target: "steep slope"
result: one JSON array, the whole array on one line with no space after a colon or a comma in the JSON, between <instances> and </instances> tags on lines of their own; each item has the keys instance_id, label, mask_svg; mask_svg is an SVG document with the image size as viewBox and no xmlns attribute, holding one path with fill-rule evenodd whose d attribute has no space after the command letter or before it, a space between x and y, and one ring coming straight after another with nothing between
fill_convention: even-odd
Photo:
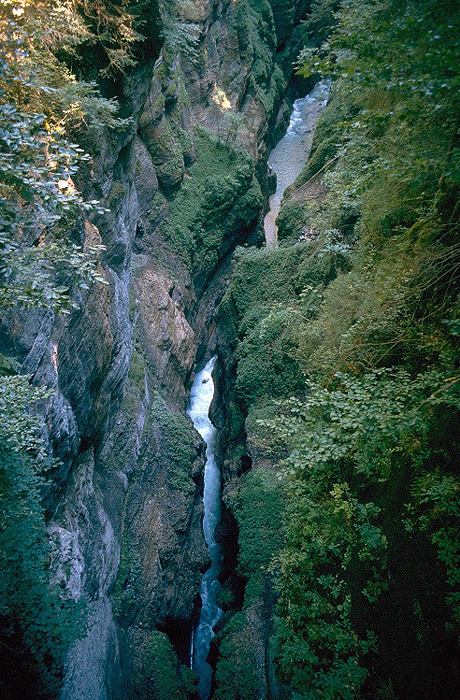
<instances>
[{"instance_id":1,"label":"steep slope","mask_svg":"<svg viewBox=\"0 0 460 700\"><path fill-rule=\"evenodd\" d=\"M194 364L216 340L210 337L211 318L227 284L229 255L255 232L264 200L255 170L265 188L264 139L281 103L287 79L275 62L277 40L271 4L244 0L217 2L208 1L189 4L164 15L164 42L156 2L141 4L151 23L138 28L149 38L135 48L136 65L122 74L98 77L97 68L106 68L99 47L88 47L84 56L65 58L90 78L98 78L102 92L118 99L124 123L113 128L82 129L76 135L93 158L74 175L75 184L87 199L97 199L106 210L93 215L71 234L85 245L103 244L98 271L103 281L75 294L78 307L67 316L49 311L15 310L2 319L1 336L3 358L16 358L35 384L49 386L52 392L40 409L46 424L46 440L57 458L46 485L47 529L51 547L49 568L62 600L83 602L86 627L68 654L61 699L145 698L154 690L157 697L190 697L194 689L181 663L188 660L188 641L196 609L201 573L209 561L201 532L203 447L184 414ZM13 675L2 688L5 698L14 697L20 685L22 697L55 696L57 689L34 683L31 671L15 673L16 650L5 659ZM291 3L290 29L303 11L303 3ZM24 642L20 628L12 640L19 650Z\"/></svg>"},{"instance_id":2,"label":"steep slope","mask_svg":"<svg viewBox=\"0 0 460 700\"><path fill-rule=\"evenodd\" d=\"M239 552L231 552L240 578L229 576L223 598L231 611L217 641L216 698L236 697L355 698L446 698L458 693L458 417L458 73L454 65L458 11L449 3L417 3L375 3L345 2L326 54L306 51L304 73L319 69L337 74L329 104L319 122L309 163L285 198L279 219L280 250L242 250L220 311L219 341L227 372L224 380L227 445L225 460L227 521L239 534Z\"/></svg>"}]
</instances>

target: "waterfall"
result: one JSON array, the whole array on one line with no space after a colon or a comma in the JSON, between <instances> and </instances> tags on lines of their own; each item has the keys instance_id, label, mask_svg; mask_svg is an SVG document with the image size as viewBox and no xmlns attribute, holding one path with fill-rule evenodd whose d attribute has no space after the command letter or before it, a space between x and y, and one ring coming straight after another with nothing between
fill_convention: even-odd
<instances>
[{"instance_id":1,"label":"waterfall","mask_svg":"<svg viewBox=\"0 0 460 700\"><path fill-rule=\"evenodd\" d=\"M215 541L214 534L216 526L220 520L221 508L221 477L220 470L215 460L214 450L217 431L209 419L209 409L214 393L214 385L211 374L217 357L213 357L195 377L191 391L188 413L192 420L195 428L206 442L206 461L204 483L204 514L203 529L211 560L211 567L203 576L200 593L202 601L200 620L194 634L193 651L193 669L199 677L197 692L200 700L208 700L211 688L212 676L212 669L206 661L209 652L211 639L214 635L213 628L223 613L217 604L217 596L220 585L218 579L222 564L222 554L220 545Z\"/></svg>"}]
</instances>

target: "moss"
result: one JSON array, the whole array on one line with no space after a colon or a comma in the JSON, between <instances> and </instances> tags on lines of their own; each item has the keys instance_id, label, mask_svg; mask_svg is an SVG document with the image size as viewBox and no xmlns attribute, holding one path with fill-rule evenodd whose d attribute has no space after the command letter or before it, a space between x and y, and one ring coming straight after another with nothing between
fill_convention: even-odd
<instances>
[{"instance_id":1,"label":"moss","mask_svg":"<svg viewBox=\"0 0 460 700\"><path fill-rule=\"evenodd\" d=\"M167 467L167 477L169 485L173 488L188 494L194 493L195 487L191 477L192 466L195 459L195 439L193 429L189 420L180 413L170 408L157 392L154 397L149 418L150 422L156 425L160 431L161 453L159 457Z\"/></svg>"},{"instance_id":2,"label":"moss","mask_svg":"<svg viewBox=\"0 0 460 700\"><path fill-rule=\"evenodd\" d=\"M131 359L128 376L130 382L133 387L139 390L143 393L145 384L145 361L139 342L137 342L134 347Z\"/></svg>"},{"instance_id":3,"label":"moss","mask_svg":"<svg viewBox=\"0 0 460 700\"><path fill-rule=\"evenodd\" d=\"M277 397L286 396L302 390L304 383L302 367L297 359L297 328L302 317L317 314L319 297L313 300L312 293L305 297L305 289L321 288L335 277L335 264L330 255L322 253L319 246L306 243L275 250L261 250L251 249L239 255L234 271L232 281L219 311L220 326L225 329L227 336L233 334L233 343L238 343L236 357L238 361L236 389L236 398L246 410L264 397ZM231 420L231 433L241 432L241 418L236 421Z\"/></svg>"},{"instance_id":4,"label":"moss","mask_svg":"<svg viewBox=\"0 0 460 700\"><path fill-rule=\"evenodd\" d=\"M237 393L246 407L265 396L276 397L286 396L301 391L304 385L304 378L299 364L293 357L295 353L295 344L288 334L289 319L284 313L274 317L266 316L244 339L241 343L238 350L238 373L236 387Z\"/></svg>"},{"instance_id":5,"label":"moss","mask_svg":"<svg viewBox=\"0 0 460 700\"><path fill-rule=\"evenodd\" d=\"M168 118L175 137L181 149L185 164L189 166L195 160L194 140L192 132L185 128L184 119L184 114L190 107L189 98L181 81L179 93L179 98L173 109L168 114Z\"/></svg>"},{"instance_id":6,"label":"moss","mask_svg":"<svg viewBox=\"0 0 460 700\"><path fill-rule=\"evenodd\" d=\"M112 209L117 208L121 203L121 201L126 194L126 188L123 183L118 181L114 181L110 190L109 194L107 198L107 205Z\"/></svg>"},{"instance_id":7,"label":"moss","mask_svg":"<svg viewBox=\"0 0 460 700\"><path fill-rule=\"evenodd\" d=\"M268 0L247 0L248 33L250 44L252 48L253 62L251 70L251 84L258 99L264 107L268 121L272 118L280 102L285 86L283 74L279 67L274 64L273 58L275 54L277 41L272 11Z\"/></svg>"},{"instance_id":8,"label":"moss","mask_svg":"<svg viewBox=\"0 0 460 700\"><path fill-rule=\"evenodd\" d=\"M229 698L238 698L238 700L253 700L258 697L259 685L258 671L253 659L254 652L252 639L247 633L246 619L243 613L236 613L226 627L225 634L220 640L219 649L220 658L216 668L216 689L213 696L214 700L229 700Z\"/></svg>"},{"instance_id":9,"label":"moss","mask_svg":"<svg viewBox=\"0 0 460 700\"><path fill-rule=\"evenodd\" d=\"M154 220L163 216L167 213L168 201L164 195L158 190L155 194L150 204L149 217Z\"/></svg>"},{"instance_id":10,"label":"moss","mask_svg":"<svg viewBox=\"0 0 460 700\"><path fill-rule=\"evenodd\" d=\"M147 129L143 133L143 138L156 169L159 180L166 191L169 191L180 183L185 167L180 143L175 135L170 121L166 119L162 119L160 123Z\"/></svg>"},{"instance_id":11,"label":"moss","mask_svg":"<svg viewBox=\"0 0 460 700\"><path fill-rule=\"evenodd\" d=\"M170 190L180 183L185 168L182 154L180 146L175 153L174 151L163 163L156 166L156 170L159 181L166 190Z\"/></svg>"},{"instance_id":12,"label":"moss","mask_svg":"<svg viewBox=\"0 0 460 700\"><path fill-rule=\"evenodd\" d=\"M277 218L278 232L278 238L280 242L285 242L294 243L300 238L309 222L309 215L310 211L307 201L296 199L286 201L283 205L281 211Z\"/></svg>"},{"instance_id":13,"label":"moss","mask_svg":"<svg viewBox=\"0 0 460 700\"><path fill-rule=\"evenodd\" d=\"M286 455L286 449L285 444L273 430L271 427L266 427L263 423L269 423L275 419L280 413L280 409L275 401L270 401L264 400L251 406L247 416L245 426L248 437L248 444L251 450L257 453L259 458L265 458L266 455L271 463L276 463L282 460Z\"/></svg>"},{"instance_id":14,"label":"moss","mask_svg":"<svg viewBox=\"0 0 460 700\"><path fill-rule=\"evenodd\" d=\"M283 503L282 490L274 472L263 468L259 468L250 472L244 476L234 512L239 528L239 564L245 577L258 578L265 574L273 557L280 549L282 541ZM246 596L246 605L248 601L248 590Z\"/></svg>"},{"instance_id":15,"label":"moss","mask_svg":"<svg viewBox=\"0 0 460 700\"><path fill-rule=\"evenodd\" d=\"M141 572L142 567L137 552L132 548L127 531L124 529L122 538L120 556L120 562L116 581L111 596L115 616L122 626L126 626L134 617L138 611L139 605L139 601L138 588L140 584Z\"/></svg>"},{"instance_id":16,"label":"moss","mask_svg":"<svg viewBox=\"0 0 460 700\"><path fill-rule=\"evenodd\" d=\"M230 589L224 586L222 586L219 591L217 597L217 602L218 606L224 610L227 610L233 607L235 602L235 593Z\"/></svg>"},{"instance_id":17,"label":"moss","mask_svg":"<svg viewBox=\"0 0 460 700\"><path fill-rule=\"evenodd\" d=\"M295 5L294 0L270 0L270 4L272 9L278 42L279 45L283 44L289 36L292 30L295 16Z\"/></svg>"},{"instance_id":18,"label":"moss","mask_svg":"<svg viewBox=\"0 0 460 700\"><path fill-rule=\"evenodd\" d=\"M244 428L245 416L240 405L235 401L230 401L227 407L227 418L228 440L231 442L236 441L241 434Z\"/></svg>"},{"instance_id":19,"label":"moss","mask_svg":"<svg viewBox=\"0 0 460 700\"><path fill-rule=\"evenodd\" d=\"M181 257L188 266L204 272L212 270L219 260L225 247L231 246L231 239L250 227L256 219L260 210L262 200L260 189L254 176L251 160L242 150L235 150L220 143L201 128L195 136L196 160L190 168L188 176L178 193L172 199L170 205L170 215L161 228L169 248Z\"/></svg>"},{"instance_id":20,"label":"moss","mask_svg":"<svg viewBox=\"0 0 460 700\"><path fill-rule=\"evenodd\" d=\"M171 644L164 633L155 630L147 633L138 633L135 646L132 678L133 678L131 698L152 698L152 700L186 700L195 697L194 691L195 687L191 671L179 662Z\"/></svg>"},{"instance_id":21,"label":"moss","mask_svg":"<svg viewBox=\"0 0 460 700\"><path fill-rule=\"evenodd\" d=\"M232 511L237 520L239 531L239 553L238 560L242 575L247 579L243 610L234 614L225 626L218 639L219 657L216 669L216 691L213 697L222 700L229 698L239 698L250 700L260 695L260 662L263 657L263 629L254 627L254 617L258 621L262 607L264 621L268 619L272 603L269 568L272 559L279 551L282 545L283 493L275 473L269 469L259 467L243 476L238 494L232 501ZM224 589L221 600L222 605L231 605L233 598L232 590Z\"/></svg>"}]
</instances>

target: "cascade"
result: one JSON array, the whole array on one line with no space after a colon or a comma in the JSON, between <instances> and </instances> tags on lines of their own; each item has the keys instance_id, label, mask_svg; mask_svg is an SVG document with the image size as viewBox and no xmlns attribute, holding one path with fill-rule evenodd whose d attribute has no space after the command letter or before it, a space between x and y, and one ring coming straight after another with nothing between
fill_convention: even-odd
<instances>
[{"instance_id":1,"label":"cascade","mask_svg":"<svg viewBox=\"0 0 460 700\"><path fill-rule=\"evenodd\" d=\"M303 98L297 99L294 103L289 126L285 135L270 153L268 161L269 166L277 175L277 185L275 193L270 196L270 209L264 220L264 230L267 247L277 247L277 236L278 228L275 223L280 210L283 193L295 180L301 172L307 161L312 145L316 122L327 103L330 85L330 80L323 80L315 85L312 91Z\"/></svg>"},{"instance_id":2,"label":"cascade","mask_svg":"<svg viewBox=\"0 0 460 700\"><path fill-rule=\"evenodd\" d=\"M212 378L212 372L216 359L215 355L195 377L191 391L188 413L195 427L206 443L206 461L204 483L204 512L203 529L211 560L211 566L203 576L200 593L202 602L201 613L197 628L192 636L192 667L199 677L197 692L201 700L207 700L210 694L212 678L212 668L206 661L209 652L211 639L214 635L213 629L223 613L217 604L217 596L220 586L218 579L222 564L222 554L220 545L214 538L215 529L220 519L221 507L221 478L220 469L216 462L214 451L217 430L209 418L209 410L214 394L214 384Z\"/></svg>"}]
</instances>

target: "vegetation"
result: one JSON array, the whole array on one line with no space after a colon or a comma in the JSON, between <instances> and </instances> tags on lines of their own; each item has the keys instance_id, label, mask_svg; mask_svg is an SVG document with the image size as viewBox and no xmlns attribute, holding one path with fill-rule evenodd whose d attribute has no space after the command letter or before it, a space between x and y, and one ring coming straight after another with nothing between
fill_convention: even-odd
<instances>
[{"instance_id":1,"label":"vegetation","mask_svg":"<svg viewBox=\"0 0 460 700\"><path fill-rule=\"evenodd\" d=\"M5 309L17 304L24 306L45 306L65 311L76 305L69 292L73 283L84 287L89 282L102 279L96 268L98 245L83 250L65 234L70 229L82 226L82 214L95 208L97 202L83 202L72 181L80 163L88 158L79 146L68 139L69 130L82 124L84 120L115 125L116 104L98 97L93 84L77 83L67 69L55 56L61 46L77 45L87 33L77 16L66 17L62 4L18 2L2 2L0 8L1 63L0 90L2 101L0 108L0 166L1 216L0 248L2 255L0 266L0 302ZM49 19L48 10L56 21L56 33L50 34L46 29Z\"/></svg>"},{"instance_id":2,"label":"vegetation","mask_svg":"<svg viewBox=\"0 0 460 700\"><path fill-rule=\"evenodd\" d=\"M56 2L21 0L2 0L0 4L0 198L0 305L3 313L32 308L52 313L70 313L82 299L79 292L95 282L106 283L99 261L101 246L88 244L84 247L86 217L102 211L96 201L86 202L73 184L79 168L90 160L74 139L86 129L125 128L127 123L117 117L117 103L101 97L94 82L77 81L71 70L84 46L99 44L106 51L103 65L112 75L131 66L130 47L141 38L133 29L134 15L129 15L127 3ZM51 557L42 497L48 471L58 466L47 452L43 415L50 394L44 387L33 387L30 376L20 375L20 365L11 358L0 355L0 492L2 511L0 530L0 557L2 568L0 595L2 675L1 697L51 697L57 692L65 652L78 633L85 632L78 606L55 587L50 571Z\"/></svg>"},{"instance_id":3,"label":"vegetation","mask_svg":"<svg viewBox=\"0 0 460 700\"><path fill-rule=\"evenodd\" d=\"M458 10L450 0L315 0L309 4L310 44L299 54L299 74L333 76L332 98L319 124L310 160L285 200L279 220L280 249L238 251L231 283L220 308L221 336L237 374L227 409L229 446L225 475L241 477L227 486L225 497L239 528L239 575L246 585L243 606L231 619L220 636L215 698L253 698L260 692L256 653L266 674L273 649L280 690L308 700L396 699L433 700L455 696L455 669L460 619L458 434L460 405L458 357L459 181ZM126 129L113 100L100 97L95 80L112 96L140 56L157 56L159 12L156 2L121 0L0 0L0 253L0 306L10 313L14 307L71 313L77 304L77 291L104 280L97 246L82 248L86 218L101 211L97 202L85 202L75 187L79 167L90 159L77 143L86 129ZM81 623L77 606L62 599L52 582L42 494L47 471L56 465L46 451L41 413L50 394L32 384L12 359L0 355L0 561L4 573L0 585L1 650L7 671L15 672L16 688L2 680L1 697L56 695L64 654ZM230 111L220 119L219 139L199 128L193 138L183 128L177 103L184 101L174 57L179 53L205 71L207 59L199 42L199 17L194 3L161 0L166 39L162 69L170 84L152 108L159 117L149 149L165 194L157 194L158 207L171 210L160 230L169 247L192 272L198 292L231 248L236 230L244 237L258 219L262 198L250 156L231 145L245 123ZM228 8L228 33L249 71L247 89L271 120L285 84L273 57L295 19L295 3L276 0L235 0ZM156 393L147 424L158 450L142 457L146 467L167 472L167 487L184 499L193 495L194 438L190 425ZM187 670L180 666L164 633L138 630L132 697L193 698L194 684ZM125 536L114 602L120 622L129 626L142 580L141 562ZM145 359L137 347L130 366L131 391L125 398L126 412L135 411L145 388ZM245 475L235 466L249 447L255 466ZM229 103L224 84L213 92L217 109ZM310 178L321 177L320 197L308 197ZM112 187L112 205L124 194L123 185ZM233 75L230 57L222 72L227 80ZM251 630L252 621L263 616L263 630ZM171 119L160 121L166 107Z\"/></svg>"},{"instance_id":4,"label":"vegetation","mask_svg":"<svg viewBox=\"0 0 460 700\"><path fill-rule=\"evenodd\" d=\"M152 403L150 419L157 428L161 437L161 454L160 459L165 462L168 481L171 487L189 495L194 494L195 490L195 485L192 480L192 467L195 457L194 433L188 419L181 414L170 409L158 393Z\"/></svg>"},{"instance_id":5,"label":"vegetation","mask_svg":"<svg viewBox=\"0 0 460 700\"><path fill-rule=\"evenodd\" d=\"M151 697L157 700L190 700L195 697L195 690L194 677L189 668L184 665L180 665L174 652L173 647L164 633L155 630L145 635L143 639L138 639L136 645L136 652L133 673L134 683L130 695L133 700Z\"/></svg>"},{"instance_id":6,"label":"vegetation","mask_svg":"<svg viewBox=\"0 0 460 700\"><path fill-rule=\"evenodd\" d=\"M0 613L3 678L0 687L6 698L11 696L9 683L13 680L15 693L22 689L25 694L32 683L38 698L56 688L65 650L82 626L79 609L72 600L64 601L49 576L50 548L45 529L45 516L42 500L43 474L54 466L54 461L47 456L42 435L42 420L30 412L31 407L45 400L50 393L44 388L31 388L28 376L18 376L12 373L11 363L1 355L3 367L0 379L0 495L2 506L0 525L0 561L2 573L0 588Z\"/></svg>"},{"instance_id":7,"label":"vegetation","mask_svg":"<svg viewBox=\"0 0 460 700\"><path fill-rule=\"evenodd\" d=\"M252 226L259 212L261 201L260 189L254 175L252 163L249 157L241 150L236 150L221 143L206 131L198 129L195 140L196 159L189 169L189 176L171 202L170 217L161 225L168 246L188 264L202 273L208 273L214 269L229 244L227 237L240 229L247 230Z\"/></svg>"},{"instance_id":8,"label":"vegetation","mask_svg":"<svg viewBox=\"0 0 460 700\"><path fill-rule=\"evenodd\" d=\"M459 411L458 340L458 160L458 74L455 59L459 15L451 3L347 0L340 6L327 46L301 53L300 70L304 75L319 71L334 75L332 98L319 124L310 161L289 193L279 218L282 247L277 251L242 252L220 314L238 370L233 400L247 418L248 441L265 470L277 459L285 495L284 542L272 555L271 572L277 576L276 659L278 677L303 697L328 700L366 697L442 698L455 693L455 657L458 641L459 485L457 464ZM246 526L263 506L257 504L239 516L242 569L252 570L245 556ZM306 184L321 168L322 196L309 199ZM315 19L323 21L337 3L315 2ZM241 440L241 416L231 434Z\"/></svg>"}]
</instances>

